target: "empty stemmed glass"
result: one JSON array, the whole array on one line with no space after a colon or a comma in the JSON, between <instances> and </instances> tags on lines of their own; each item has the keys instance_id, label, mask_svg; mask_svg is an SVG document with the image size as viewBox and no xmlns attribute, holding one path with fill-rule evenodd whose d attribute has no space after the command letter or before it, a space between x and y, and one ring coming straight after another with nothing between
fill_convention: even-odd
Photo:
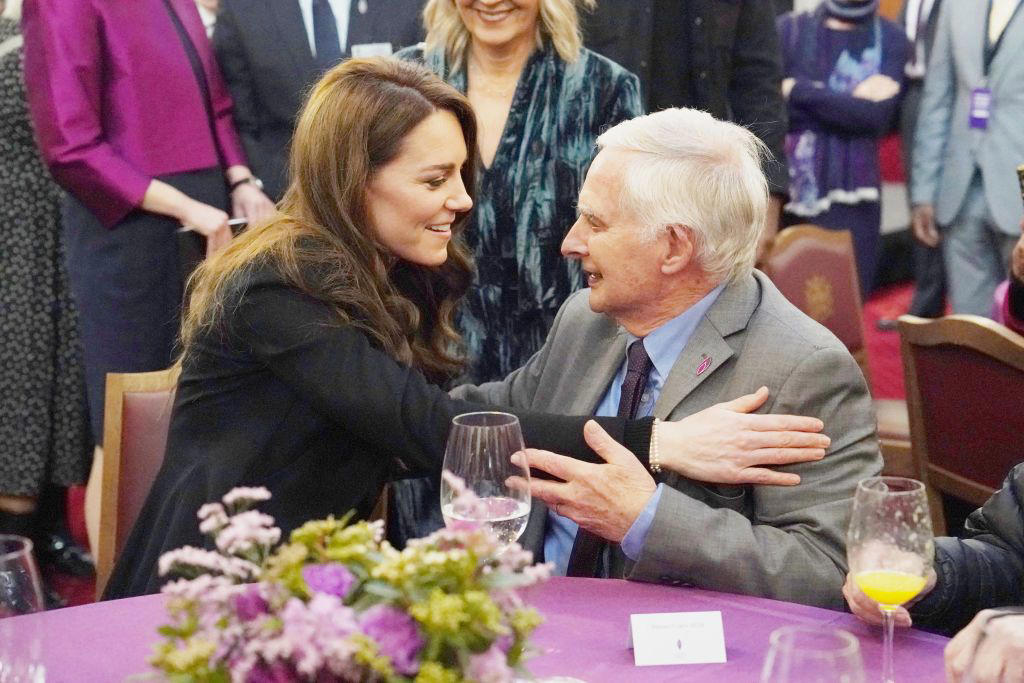
<instances>
[{"instance_id":1,"label":"empty stemmed glass","mask_svg":"<svg viewBox=\"0 0 1024 683\"><path fill-rule=\"evenodd\" d=\"M932 565L934 550L933 536L926 492L923 484L916 480L898 477L873 477L859 482L854 499L852 516L847 539L847 553L850 571L859 589L879 604L884 619L882 679L885 683L894 682L893 649L894 610L917 596L924 588Z\"/></svg>"},{"instance_id":2,"label":"empty stemmed glass","mask_svg":"<svg viewBox=\"0 0 1024 683\"><path fill-rule=\"evenodd\" d=\"M446 479L441 480L441 508L447 527L456 528L462 523L478 524L489 527L501 543L507 545L517 540L525 528L530 510L530 495L528 490L518 490L507 485L506 480L512 476L519 476L529 482L529 471L523 458L518 465L512 462L512 455L525 449L518 418L514 415L497 412L478 412L459 415L454 418L444 457L443 469L462 479L466 487L478 500L468 502L459 498L456 491Z\"/></svg>"},{"instance_id":3,"label":"empty stemmed glass","mask_svg":"<svg viewBox=\"0 0 1024 683\"><path fill-rule=\"evenodd\" d=\"M20 536L2 534L0 538L0 618L42 611L44 606L39 573L32 552L32 541Z\"/></svg>"},{"instance_id":4,"label":"empty stemmed glass","mask_svg":"<svg viewBox=\"0 0 1024 683\"><path fill-rule=\"evenodd\" d=\"M851 633L838 629L831 629L818 626L786 626L774 630L770 636L770 648L765 660L761 676L761 683L864 683L864 672L858 640Z\"/></svg>"}]
</instances>

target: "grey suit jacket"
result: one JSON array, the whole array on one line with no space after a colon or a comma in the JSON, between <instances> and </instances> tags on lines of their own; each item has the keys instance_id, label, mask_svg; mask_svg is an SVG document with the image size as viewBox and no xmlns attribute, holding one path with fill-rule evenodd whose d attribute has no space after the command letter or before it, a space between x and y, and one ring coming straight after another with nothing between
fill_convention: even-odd
<instances>
[{"instance_id":1,"label":"grey suit jacket","mask_svg":"<svg viewBox=\"0 0 1024 683\"><path fill-rule=\"evenodd\" d=\"M1018 12L1006 27L1001 46L992 63L988 79L994 103L987 131L969 130L968 119L971 91L984 83L983 40L987 25L987 0L956 0L942 4L926 77L914 144L911 195L913 204L931 204L935 206L937 222L942 226L952 223L962 205L976 166L981 170L987 203L1000 230L1009 235L1018 235L1022 211L1015 170L1024 160L1024 50L1024 9Z\"/></svg>"},{"instance_id":2,"label":"grey suit jacket","mask_svg":"<svg viewBox=\"0 0 1024 683\"><path fill-rule=\"evenodd\" d=\"M756 595L822 606L841 607L841 587L846 573L845 540L852 495L859 480L879 473L881 466L872 402L857 364L834 335L793 307L761 272L727 286L698 326L666 380L654 412L661 419L678 419L767 385L771 395L763 411L821 417L832 442L825 460L782 468L800 474L802 483L794 487L708 485L665 472L657 478L666 485L638 561L624 561L620 571L626 578ZM544 346L525 366L500 382L455 389L463 397L534 410L570 414L592 414L624 358L627 334L612 319L590 311L588 289L570 296L559 312ZM537 501L521 543L536 553L542 552L547 510ZM705 357L710 357L710 368L698 375L696 371Z\"/></svg>"}]
</instances>

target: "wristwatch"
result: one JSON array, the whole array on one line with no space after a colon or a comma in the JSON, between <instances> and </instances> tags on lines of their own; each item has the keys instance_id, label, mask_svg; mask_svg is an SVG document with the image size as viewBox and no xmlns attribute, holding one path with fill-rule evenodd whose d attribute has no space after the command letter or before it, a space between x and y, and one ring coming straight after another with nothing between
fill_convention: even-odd
<instances>
[{"instance_id":1,"label":"wristwatch","mask_svg":"<svg viewBox=\"0 0 1024 683\"><path fill-rule=\"evenodd\" d=\"M258 189L262 191L264 187L263 183L257 176L251 175L233 182L229 186L229 194L240 186L247 183L253 184Z\"/></svg>"}]
</instances>

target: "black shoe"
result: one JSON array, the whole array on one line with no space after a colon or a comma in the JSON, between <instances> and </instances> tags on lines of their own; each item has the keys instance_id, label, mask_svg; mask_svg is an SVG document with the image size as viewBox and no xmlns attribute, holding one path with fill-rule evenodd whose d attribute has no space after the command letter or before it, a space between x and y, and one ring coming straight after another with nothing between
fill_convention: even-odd
<instances>
[{"instance_id":1,"label":"black shoe","mask_svg":"<svg viewBox=\"0 0 1024 683\"><path fill-rule=\"evenodd\" d=\"M55 571L80 577L90 577L95 575L95 568L93 558L89 552L66 537L56 533L47 535L38 541L35 549L36 555L41 565L50 568Z\"/></svg>"},{"instance_id":2,"label":"black shoe","mask_svg":"<svg viewBox=\"0 0 1024 683\"><path fill-rule=\"evenodd\" d=\"M877 321L876 326L878 330L883 331L894 331L898 329L898 322L896 319L888 318L882 318Z\"/></svg>"}]
</instances>

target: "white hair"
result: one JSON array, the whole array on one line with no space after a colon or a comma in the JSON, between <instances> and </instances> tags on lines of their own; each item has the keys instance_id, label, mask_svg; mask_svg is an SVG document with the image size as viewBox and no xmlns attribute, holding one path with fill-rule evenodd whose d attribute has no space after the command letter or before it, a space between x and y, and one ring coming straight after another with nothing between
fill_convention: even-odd
<instances>
[{"instance_id":1,"label":"white hair","mask_svg":"<svg viewBox=\"0 0 1024 683\"><path fill-rule=\"evenodd\" d=\"M683 108L674 108L620 122L597 138L598 149L616 149L628 152L620 201L621 209L632 212L639 220L648 239L654 239L666 226L681 225L690 228L695 243L697 263L717 282L739 279L753 270L758 242L764 228L768 201L768 184L761 168L761 159L771 155L765 145L752 133L739 125L717 120L706 112Z\"/></svg>"},{"instance_id":2,"label":"white hair","mask_svg":"<svg viewBox=\"0 0 1024 683\"><path fill-rule=\"evenodd\" d=\"M21 10L22 0L0 0L0 4L4 4L4 10L0 16L18 21L21 16Z\"/></svg>"}]
</instances>

